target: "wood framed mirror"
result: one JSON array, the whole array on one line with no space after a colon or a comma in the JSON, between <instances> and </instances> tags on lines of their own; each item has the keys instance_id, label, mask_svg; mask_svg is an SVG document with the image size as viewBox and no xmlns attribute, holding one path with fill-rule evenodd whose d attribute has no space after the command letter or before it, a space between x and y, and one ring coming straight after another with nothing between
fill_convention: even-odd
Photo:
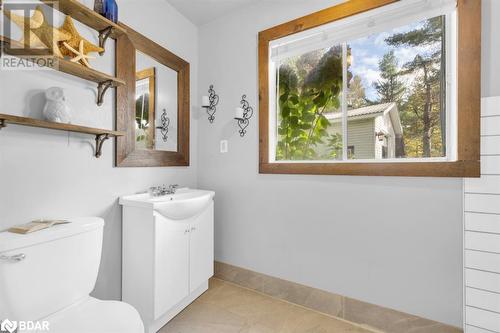
<instances>
[{"instance_id":1,"label":"wood framed mirror","mask_svg":"<svg viewBox=\"0 0 500 333\"><path fill-rule=\"evenodd\" d=\"M189 79L190 71L189 63L156 43L125 25L119 24L127 30L127 34L118 38L116 45L116 76L125 81L126 85L117 89L116 100L117 109L116 120L117 130L124 131L126 135L116 140L116 167L146 167L189 166L190 106L190 83Z\"/></svg>"}]
</instances>

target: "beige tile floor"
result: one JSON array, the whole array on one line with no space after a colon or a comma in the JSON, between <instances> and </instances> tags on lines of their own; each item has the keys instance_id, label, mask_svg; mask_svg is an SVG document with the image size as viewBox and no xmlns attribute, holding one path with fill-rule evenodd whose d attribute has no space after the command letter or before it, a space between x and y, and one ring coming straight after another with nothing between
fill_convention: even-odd
<instances>
[{"instance_id":1,"label":"beige tile floor","mask_svg":"<svg viewBox=\"0 0 500 333\"><path fill-rule=\"evenodd\" d=\"M209 290L200 297L159 331L163 333L267 333L372 333L373 331L354 325L284 301L280 300L216 279L211 279Z\"/></svg>"}]
</instances>

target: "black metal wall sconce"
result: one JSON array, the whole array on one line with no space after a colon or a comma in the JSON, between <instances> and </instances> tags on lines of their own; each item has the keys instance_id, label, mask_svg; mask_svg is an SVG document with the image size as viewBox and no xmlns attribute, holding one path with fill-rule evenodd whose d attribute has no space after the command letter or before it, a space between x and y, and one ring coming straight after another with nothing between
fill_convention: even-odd
<instances>
[{"instance_id":1,"label":"black metal wall sconce","mask_svg":"<svg viewBox=\"0 0 500 333\"><path fill-rule=\"evenodd\" d=\"M167 116L167 112L166 109L163 109L163 112L161 116L161 126L157 126L156 129L159 129L161 133L163 141L166 142L168 141L168 134L170 122L170 118Z\"/></svg>"},{"instance_id":2,"label":"black metal wall sconce","mask_svg":"<svg viewBox=\"0 0 500 333\"><path fill-rule=\"evenodd\" d=\"M241 107L236 108L235 118L237 121L240 128L239 132L241 137L244 137L246 133L246 129L249 125L249 120L252 118L254 111L247 100L246 101L247 96L243 94L241 102L240 100Z\"/></svg>"},{"instance_id":3,"label":"black metal wall sconce","mask_svg":"<svg viewBox=\"0 0 500 333\"><path fill-rule=\"evenodd\" d=\"M214 86L210 84L209 91L208 89L209 96L203 96L202 101L202 107L205 108L208 115L208 119L210 123L213 123L215 119L216 107L218 105L219 101L219 96L215 93Z\"/></svg>"}]
</instances>

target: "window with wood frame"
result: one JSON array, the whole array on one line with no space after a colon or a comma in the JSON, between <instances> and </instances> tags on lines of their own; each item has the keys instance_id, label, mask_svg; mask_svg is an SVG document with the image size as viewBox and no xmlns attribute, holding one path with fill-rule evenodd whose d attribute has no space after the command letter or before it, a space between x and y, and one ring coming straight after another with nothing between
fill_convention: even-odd
<instances>
[{"instance_id":1,"label":"window with wood frame","mask_svg":"<svg viewBox=\"0 0 500 333\"><path fill-rule=\"evenodd\" d=\"M324 174L453 177L478 177L480 172L480 60L481 0L351 0L341 4L261 32L259 36L260 126L260 173Z\"/></svg>"}]
</instances>

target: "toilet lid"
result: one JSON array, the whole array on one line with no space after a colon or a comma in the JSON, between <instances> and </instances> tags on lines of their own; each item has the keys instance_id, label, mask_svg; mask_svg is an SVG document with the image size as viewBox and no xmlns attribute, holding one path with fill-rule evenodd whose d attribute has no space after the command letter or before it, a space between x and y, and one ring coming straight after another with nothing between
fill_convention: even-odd
<instances>
[{"instance_id":1,"label":"toilet lid","mask_svg":"<svg viewBox=\"0 0 500 333\"><path fill-rule=\"evenodd\" d=\"M89 298L70 307L54 314L44 319L49 322L50 333L144 333L144 328L143 323L137 310L127 303L116 301L103 301L90 297Z\"/></svg>"}]
</instances>

